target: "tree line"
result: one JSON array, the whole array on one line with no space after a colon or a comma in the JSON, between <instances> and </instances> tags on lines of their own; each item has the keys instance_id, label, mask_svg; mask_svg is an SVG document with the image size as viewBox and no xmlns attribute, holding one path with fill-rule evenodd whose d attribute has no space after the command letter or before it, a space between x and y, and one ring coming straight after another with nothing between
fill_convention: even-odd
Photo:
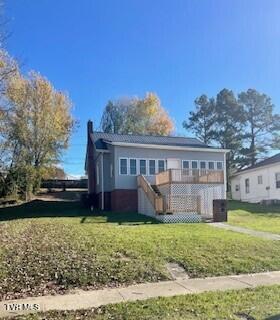
<instances>
[{"instance_id":1,"label":"tree line","mask_svg":"<svg viewBox=\"0 0 280 320\"><path fill-rule=\"evenodd\" d=\"M71 108L72 104L67 94L56 90L48 80L37 72L31 71L27 74L23 74L20 69L18 62L10 56L8 52L4 49L0 49L0 197L6 197L10 195L17 196L21 196L27 199L34 193L38 191L42 178L52 176L57 172L61 154L68 146L69 139L74 126L75 122L71 114Z\"/></svg>"},{"instance_id":2,"label":"tree line","mask_svg":"<svg viewBox=\"0 0 280 320\"><path fill-rule=\"evenodd\" d=\"M266 155L268 151L275 149L279 149L280 141L279 135L280 125L280 115L274 112L275 107L272 102L270 97L254 89L250 89L240 93L236 96L232 90L227 89L223 89L214 97L209 98L207 95L203 94L195 99L194 104L194 110L190 112L183 124L183 126L188 132L192 132L195 136L206 144L228 149L231 149L227 156L227 169L229 175L231 171L255 164L258 160ZM174 123L168 113L161 104L160 100L155 93L147 93L144 98L131 98L121 99L114 101L109 101L104 110L101 121L101 128L104 132L130 134L172 135L174 132Z\"/></svg>"},{"instance_id":3,"label":"tree line","mask_svg":"<svg viewBox=\"0 0 280 320\"><path fill-rule=\"evenodd\" d=\"M274 112L275 107L272 102L270 97L253 89L249 89L240 93L236 96L232 90L224 89L219 92L215 98L209 98L204 94L194 100L195 110L190 112L189 117L183 123L184 128L191 131L200 139L207 144L211 144L231 150L228 156L228 167L229 171L243 168L247 166L253 165L270 151L279 148L280 115Z\"/></svg>"}]
</instances>

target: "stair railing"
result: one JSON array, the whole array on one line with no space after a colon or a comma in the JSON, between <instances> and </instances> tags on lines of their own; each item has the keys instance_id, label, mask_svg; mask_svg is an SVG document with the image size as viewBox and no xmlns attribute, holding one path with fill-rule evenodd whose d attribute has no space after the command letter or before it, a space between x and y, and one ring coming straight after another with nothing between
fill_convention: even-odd
<instances>
[{"instance_id":1,"label":"stair railing","mask_svg":"<svg viewBox=\"0 0 280 320\"><path fill-rule=\"evenodd\" d=\"M156 213L164 213L165 211L164 197L162 195L158 195L153 189L151 185L143 175L139 175L137 178L138 186L139 187L143 190L146 195L151 203Z\"/></svg>"}]
</instances>

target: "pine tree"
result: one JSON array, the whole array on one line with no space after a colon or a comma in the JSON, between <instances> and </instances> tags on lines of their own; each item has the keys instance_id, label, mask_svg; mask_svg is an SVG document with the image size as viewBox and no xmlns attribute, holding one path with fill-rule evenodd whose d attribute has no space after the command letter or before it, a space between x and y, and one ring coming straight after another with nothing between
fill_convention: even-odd
<instances>
[{"instance_id":1,"label":"pine tree","mask_svg":"<svg viewBox=\"0 0 280 320\"><path fill-rule=\"evenodd\" d=\"M213 98L210 99L204 94L199 97L195 99L194 103L196 108L195 111L191 111L188 120L183 122L183 127L188 130L191 130L195 135L195 136L206 144L210 144L213 139L214 135L214 131L215 117L214 112L215 106L215 102Z\"/></svg>"},{"instance_id":2,"label":"pine tree","mask_svg":"<svg viewBox=\"0 0 280 320\"><path fill-rule=\"evenodd\" d=\"M241 151L242 155L242 165L254 165L258 159L270 149L279 148L276 142L278 139L278 133L280 129L280 115L273 113L274 106L271 101L271 98L265 94L260 93L254 89L249 89L245 92L241 92L239 95L239 102L242 106L246 123L246 131L244 135L244 145Z\"/></svg>"}]
</instances>

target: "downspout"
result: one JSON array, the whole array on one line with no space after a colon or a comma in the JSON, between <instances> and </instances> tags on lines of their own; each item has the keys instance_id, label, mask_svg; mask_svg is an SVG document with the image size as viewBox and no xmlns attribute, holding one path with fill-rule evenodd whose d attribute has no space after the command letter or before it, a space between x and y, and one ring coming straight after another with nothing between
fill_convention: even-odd
<instances>
[{"instance_id":1,"label":"downspout","mask_svg":"<svg viewBox=\"0 0 280 320\"><path fill-rule=\"evenodd\" d=\"M104 167L103 163L104 164L103 158L104 156L102 151L101 156L101 175L102 179L101 184L101 209L104 210Z\"/></svg>"},{"instance_id":2,"label":"downspout","mask_svg":"<svg viewBox=\"0 0 280 320\"><path fill-rule=\"evenodd\" d=\"M226 170L227 166L226 161L226 151L224 154L224 199L227 199L227 174Z\"/></svg>"}]
</instances>

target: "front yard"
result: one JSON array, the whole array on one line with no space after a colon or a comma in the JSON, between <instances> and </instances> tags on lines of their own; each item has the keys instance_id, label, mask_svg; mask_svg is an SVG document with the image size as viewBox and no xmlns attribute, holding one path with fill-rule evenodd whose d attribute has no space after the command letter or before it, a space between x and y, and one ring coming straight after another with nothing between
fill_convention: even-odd
<instances>
[{"instance_id":1,"label":"front yard","mask_svg":"<svg viewBox=\"0 0 280 320\"><path fill-rule=\"evenodd\" d=\"M280 270L280 244L276 241L268 241L211 227L206 224L191 224L163 225L141 215L114 213L92 216L91 212L81 208L79 204L74 202L42 202L38 201L23 206L0 209L0 274L0 299L55 293L62 293L69 289L78 288L97 288L124 285L140 282L157 281L171 279L165 265L169 262L175 262L184 267L189 276L197 277Z\"/></svg>"},{"instance_id":2,"label":"front yard","mask_svg":"<svg viewBox=\"0 0 280 320\"><path fill-rule=\"evenodd\" d=\"M159 319L166 320L226 320L232 319L233 320L261 320L265 319L270 320L276 320L280 318L280 286L272 286L270 287L261 287L251 290L247 289L243 290L222 292L211 292L166 298L157 298L144 301L130 302L105 306L95 309L76 311L50 312L17 317L16 320L55 320L59 319L68 320L112 320L123 320L127 319L140 320L155 320Z\"/></svg>"},{"instance_id":3,"label":"front yard","mask_svg":"<svg viewBox=\"0 0 280 320\"><path fill-rule=\"evenodd\" d=\"M258 204L244 203L236 201L229 201L229 219L228 223L232 225L240 226L249 228L261 231L272 232L270 233L280 234L280 206L266 206Z\"/></svg>"}]
</instances>

